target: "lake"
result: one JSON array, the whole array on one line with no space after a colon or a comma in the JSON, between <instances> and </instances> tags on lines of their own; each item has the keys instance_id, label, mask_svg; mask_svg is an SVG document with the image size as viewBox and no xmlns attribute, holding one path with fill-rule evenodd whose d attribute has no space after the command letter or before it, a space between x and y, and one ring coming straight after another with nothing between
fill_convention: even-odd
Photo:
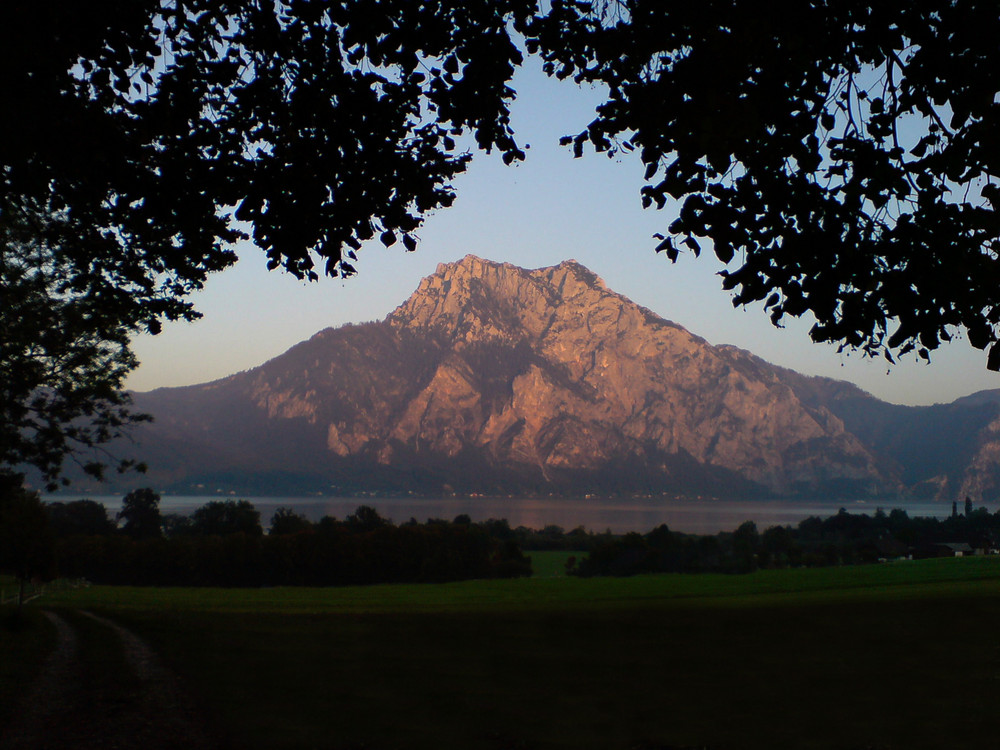
<instances>
[{"instance_id":1,"label":"lake","mask_svg":"<svg viewBox=\"0 0 1000 750\"><path fill-rule=\"evenodd\" d=\"M286 506L315 521L327 515L342 519L354 512L359 505L371 505L383 516L398 524L413 518L420 522L435 518L451 520L465 513L474 521L505 517L512 527L522 526L537 529L556 524L567 531L580 525L596 533L608 529L617 533L636 531L644 533L665 522L673 531L692 533L714 533L733 530L744 521L753 520L761 531L771 526L794 524L810 516L829 517L842 508L853 514L874 514L880 506L887 513L894 508L902 508L912 517L921 516L943 518L951 514L951 503L911 502L890 499L849 501L776 500L742 501L649 498L496 498L492 497L454 498L247 497L260 512L265 528L277 507ZM161 512L188 514L209 501L231 499L215 496L165 496L161 496ZM121 508L121 496L90 496L106 506L112 515ZM79 496L64 495L43 499L69 502ZM987 502L976 505L995 513L1000 505Z\"/></svg>"}]
</instances>

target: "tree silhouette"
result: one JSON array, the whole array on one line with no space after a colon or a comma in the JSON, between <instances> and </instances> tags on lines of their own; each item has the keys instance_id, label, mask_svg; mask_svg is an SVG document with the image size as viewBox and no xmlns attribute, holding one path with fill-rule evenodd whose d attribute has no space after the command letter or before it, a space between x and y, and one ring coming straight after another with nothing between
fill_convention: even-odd
<instances>
[{"instance_id":1,"label":"tree silhouette","mask_svg":"<svg viewBox=\"0 0 1000 750\"><path fill-rule=\"evenodd\" d=\"M115 532L116 528L113 522L109 519L106 506L96 501L87 498L67 503L59 502L50 502L45 505L49 525L54 535L58 537L83 536L107 536Z\"/></svg>"},{"instance_id":2,"label":"tree silhouette","mask_svg":"<svg viewBox=\"0 0 1000 750\"><path fill-rule=\"evenodd\" d=\"M122 531L127 535L135 539L158 538L162 536L161 517L159 508L160 496L150 488L141 488L130 492L123 498L122 509L117 515L117 521L123 522Z\"/></svg>"},{"instance_id":3,"label":"tree silhouette","mask_svg":"<svg viewBox=\"0 0 1000 750\"><path fill-rule=\"evenodd\" d=\"M353 514L348 515L345 521L347 527L355 531L368 532L391 526L391 522L387 519L381 516L375 508L365 505L360 505Z\"/></svg>"},{"instance_id":4,"label":"tree silhouette","mask_svg":"<svg viewBox=\"0 0 1000 750\"><path fill-rule=\"evenodd\" d=\"M63 251L74 241L63 234L68 229L62 222L50 220L32 224L0 211L0 384L0 474L10 474L15 466L30 464L39 470L49 490L54 488L67 455L94 476L102 476L105 456L97 451L98 447L124 433L129 425L147 418L129 411L130 398L121 390L124 378L137 363L129 348L129 336L136 328L132 321L107 306L101 279L79 273ZM121 471L134 463L126 459L117 461Z\"/></svg>"},{"instance_id":5,"label":"tree silhouette","mask_svg":"<svg viewBox=\"0 0 1000 750\"><path fill-rule=\"evenodd\" d=\"M51 413L52 439L36 447L8 412L3 415L0 467L10 473L22 461L37 466L51 481L73 444L58 432L91 419L97 427L88 437L99 445L116 435L124 413L106 395L136 363L124 343L135 330L159 331L162 320L198 318L187 296L237 259L230 245L248 231L272 268L283 267L302 279L353 274L355 251L370 238L415 249L415 231L427 213L454 201L450 182L471 159L458 137L470 132L481 149L499 149L508 163L524 157L511 136L508 107L514 92L506 85L523 56L512 40L508 21L522 28L534 5L526 0L435 0L419 3L364 0L224 3L219 0L110 0L99 7L72 4L55 13L29 2L0 5L0 90L8 117L0 118L0 229L27 228L41 242L52 225L59 226L58 242L45 242L58 258L61 278L71 280L71 294L90 301L112 325L98 328L119 351L113 368L88 382L100 394L81 393ZM13 410L25 411L37 393L57 393L60 382L44 368L44 356L28 351L25 360L0 360L0 373L13 373ZM4 289L3 328L14 327L20 314L5 304L11 264L4 262L0 284ZM4 258L18 247L0 235ZM101 356L91 350L88 361L98 373ZM39 321L58 331L52 314Z\"/></svg>"},{"instance_id":6,"label":"tree silhouette","mask_svg":"<svg viewBox=\"0 0 1000 750\"><path fill-rule=\"evenodd\" d=\"M271 517L268 534L272 536L288 535L300 533L312 530L313 524L304 516L295 512L294 510L288 507L278 507Z\"/></svg>"},{"instance_id":7,"label":"tree silhouette","mask_svg":"<svg viewBox=\"0 0 1000 750\"><path fill-rule=\"evenodd\" d=\"M208 535L225 535L241 533L251 536L261 536L263 533L260 520L260 514L249 500L242 500L211 501L195 510L191 518L191 531L197 534Z\"/></svg>"},{"instance_id":8,"label":"tree silhouette","mask_svg":"<svg viewBox=\"0 0 1000 750\"><path fill-rule=\"evenodd\" d=\"M995 4L961 0L892 4L837 0L779 4L762 13L759 4L738 0L687 3L640 0L553 2L552 12L537 22L527 47L542 54L549 74L609 87L609 96L585 131L563 140L580 156L588 144L610 156L636 150L646 167L643 206L681 206L656 248L674 260L685 247L697 255L705 238L728 268L721 273L725 289L735 290L734 305L763 300L773 322L810 312L816 318L811 337L891 358L915 350L921 357L962 331L975 348L989 348L988 367L1000 369L998 277L1000 273L1000 152L992 135L1000 124L1000 107L997 103L1000 20Z\"/></svg>"},{"instance_id":9,"label":"tree silhouette","mask_svg":"<svg viewBox=\"0 0 1000 750\"><path fill-rule=\"evenodd\" d=\"M26 491L8 477L0 477L0 571L12 574L19 581L18 608L23 602L26 583L35 578L49 579L55 570L54 541L48 523L46 512L37 494Z\"/></svg>"}]
</instances>

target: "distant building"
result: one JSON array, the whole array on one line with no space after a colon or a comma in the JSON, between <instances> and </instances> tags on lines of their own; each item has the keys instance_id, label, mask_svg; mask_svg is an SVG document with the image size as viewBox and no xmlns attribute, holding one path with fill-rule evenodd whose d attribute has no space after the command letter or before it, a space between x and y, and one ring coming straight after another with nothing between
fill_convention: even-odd
<instances>
[{"instance_id":1,"label":"distant building","mask_svg":"<svg viewBox=\"0 0 1000 750\"><path fill-rule=\"evenodd\" d=\"M983 555L983 550L974 548L972 545L965 542L936 542L915 552L914 557L967 557L970 555Z\"/></svg>"}]
</instances>

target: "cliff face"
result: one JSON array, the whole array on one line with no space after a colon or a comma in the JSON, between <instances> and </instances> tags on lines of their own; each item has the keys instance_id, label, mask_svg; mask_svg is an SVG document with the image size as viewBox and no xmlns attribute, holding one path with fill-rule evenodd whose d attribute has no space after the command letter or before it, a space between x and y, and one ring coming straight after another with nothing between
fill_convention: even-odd
<instances>
[{"instance_id":1,"label":"cliff face","mask_svg":"<svg viewBox=\"0 0 1000 750\"><path fill-rule=\"evenodd\" d=\"M715 347L608 289L594 274L572 260L550 268L528 270L471 257L441 267L383 322L325 330L257 369L211 384L139 394L138 404L158 418L143 438L154 470L174 483L235 481L248 475L291 478L316 488L483 492L616 491L682 492L692 494L830 494L894 492L899 488L899 466L874 455L829 407L831 382L794 375L733 347Z\"/></svg>"},{"instance_id":2,"label":"cliff face","mask_svg":"<svg viewBox=\"0 0 1000 750\"><path fill-rule=\"evenodd\" d=\"M840 482L885 485L872 457L827 409L807 407L789 387L767 371L767 366L736 349L716 347L607 289L601 280L574 261L531 272L470 257L424 280L415 294L389 317L388 324L397 330L434 330L450 347L427 384L408 405L388 436L404 444L453 456L469 445L489 452L496 461L534 465L549 480L556 470L593 470L622 461L659 462L666 482L670 476L669 458L683 456L703 466L721 468L777 493Z\"/></svg>"}]
</instances>

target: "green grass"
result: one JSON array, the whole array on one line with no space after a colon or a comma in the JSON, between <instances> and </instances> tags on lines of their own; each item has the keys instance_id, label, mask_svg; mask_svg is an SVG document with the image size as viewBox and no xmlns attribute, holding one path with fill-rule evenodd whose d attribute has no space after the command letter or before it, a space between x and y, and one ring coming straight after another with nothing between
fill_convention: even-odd
<instances>
[{"instance_id":1,"label":"green grass","mask_svg":"<svg viewBox=\"0 0 1000 750\"><path fill-rule=\"evenodd\" d=\"M283 587L255 589L124 587L93 586L87 589L54 591L44 597L48 605L130 610L239 612L297 614L342 614L448 612L498 612L632 607L640 603L651 607L757 605L770 598L777 602L790 595L797 603L865 599L906 599L937 593L1000 590L1000 558L981 557L810 569L760 571L747 575L708 574L704 575L665 574L617 578L590 578L536 576L529 579L469 581L444 584L387 585L328 588Z\"/></svg>"},{"instance_id":2,"label":"green grass","mask_svg":"<svg viewBox=\"0 0 1000 750\"><path fill-rule=\"evenodd\" d=\"M17 579L9 575L0 575L0 593L2 593L2 599L6 599L13 596L17 593L19 586Z\"/></svg>"},{"instance_id":3,"label":"green grass","mask_svg":"<svg viewBox=\"0 0 1000 750\"><path fill-rule=\"evenodd\" d=\"M566 566L567 560L572 557L579 560L586 556L587 552L577 551L533 551L527 554L531 558L534 577L546 578L563 577L567 575Z\"/></svg>"},{"instance_id":4,"label":"green grass","mask_svg":"<svg viewBox=\"0 0 1000 750\"><path fill-rule=\"evenodd\" d=\"M144 634L187 681L220 733L232 747L539 748L622 748L705 745L727 748L927 748L990 745L1000 731L994 708L1000 696L1000 646L994 633L1000 618L1000 559L963 559L815 570L767 571L747 576L651 576L623 579L538 578L439 585L325 589L220 590L91 588L47 597L49 605L99 609Z\"/></svg>"}]
</instances>

